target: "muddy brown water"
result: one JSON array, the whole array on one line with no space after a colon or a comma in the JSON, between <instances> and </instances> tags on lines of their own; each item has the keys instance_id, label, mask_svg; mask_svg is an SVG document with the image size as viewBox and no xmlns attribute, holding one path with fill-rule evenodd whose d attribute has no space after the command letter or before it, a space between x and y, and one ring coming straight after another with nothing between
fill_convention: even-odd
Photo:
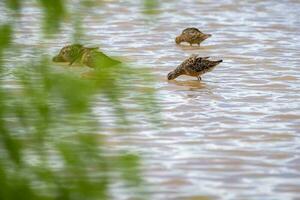
<instances>
[{"instance_id":1,"label":"muddy brown water","mask_svg":"<svg viewBox=\"0 0 300 200\"><path fill-rule=\"evenodd\" d=\"M164 129L154 130L142 114L133 113L128 116L134 120L131 134L110 134L116 127L113 114L100 100L96 102L94 111L105 124L103 128L112 146L119 149L128 149L141 154L144 160L144 177L150 185L149 190L153 199L199 199L203 196L213 199L244 199L285 200L300 199L300 22L300 1L292 0L276 1L266 0L240 1L236 0L202 1L183 0L161 2L158 15L148 16L141 14L143 7L138 1L110 1L99 8L91 9L83 20L87 31L83 44L100 46L102 50L108 53L121 56L134 64L148 68L154 75L154 82L149 85L143 83L142 87L155 88L158 103L161 107L161 113ZM23 10L23 16L18 25L15 41L25 47L19 60L35 56L29 53L35 48L51 49L49 54L54 55L63 44L70 42L70 27L66 24L60 39L42 39L38 24L39 11L32 5ZM166 81L166 74L192 53L224 60L214 71L204 75L201 82L191 77L181 77L174 81ZM175 44L174 38L182 29L191 26L199 27L202 31L213 35L199 47L179 46ZM131 102L129 98L127 102L129 107ZM126 195L118 198L126 199Z\"/></svg>"}]
</instances>

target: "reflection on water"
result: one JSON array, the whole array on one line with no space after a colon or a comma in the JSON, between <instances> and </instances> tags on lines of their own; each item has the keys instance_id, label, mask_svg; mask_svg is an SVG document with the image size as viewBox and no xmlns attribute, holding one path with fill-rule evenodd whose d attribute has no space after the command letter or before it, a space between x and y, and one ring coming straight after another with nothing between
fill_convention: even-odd
<instances>
[{"instance_id":1,"label":"reflection on water","mask_svg":"<svg viewBox=\"0 0 300 200\"><path fill-rule=\"evenodd\" d=\"M140 85L142 89L153 88L157 89L157 96L162 112L164 129L154 131L144 118L137 111L127 115L134 121L139 121L132 126L133 133L129 135L110 133L117 128L112 119L112 114L101 99L95 100L95 111L104 123L103 131L110 135L109 140L115 149L129 148L142 154L145 159L145 178L154 185L148 190L153 193L153 199L201 199L203 195L215 199L295 199L300 197L300 141L299 137L300 127L300 19L300 2L291 0L279 2L269 0L263 1L239 1L235 0L203 1L182 0L184 1L164 1L159 8L160 14L149 18L139 13L144 8L138 3L124 1L107 3L103 8L96 7L88 12L84 20L88 35L83 42L90 45L100 45L101 49L114 55L119 55L139 66L150 68L155 76L155 85ZM39 11L32 7L24 10L22 19L18 25L16 42L25 47L16 61L22 61L33 56L36 48L49 49L49 54L54 55L62 45L69 43L71 31L66 23L64 33L59 40L51 39L44 41L39 40L38 19ZM174 81L166 81L166 74L176 67L188 56L195 53L204 56L216 57L225 60L212 72L204 75L200 83L192 77L182 77ZM179 46L175 44L174 39L182 29L193 25L213 36L198 46ZM134 108L128 96L125 100L129 108Z\"/></svg>"},{"instance_id":2,"label":"reflection on water","mask_svg":"<svg viewBox=\"0 0 300 200\"><path fill-rule=\"evenodd\" d=\"M177 80L167 81L171 84L174 84L178 86L181 86L190 87L191 91L193 89L202 89L206 87L206 86L205 82L198 81L197 79L195 80L190 81L192 80L183 81L181 80Z\"/></svg>"}]
</instances>

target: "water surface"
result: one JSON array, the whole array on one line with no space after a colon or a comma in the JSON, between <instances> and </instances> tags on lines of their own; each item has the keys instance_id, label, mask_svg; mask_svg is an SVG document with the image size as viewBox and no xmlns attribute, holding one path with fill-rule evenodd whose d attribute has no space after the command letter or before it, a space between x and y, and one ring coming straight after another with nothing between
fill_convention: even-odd
<instances>
[{"instance_id":1,"label":"water surface","mask_svg":"<svg viewBox=\"0 0 300 200\"><path fill-rule=\"evenodd\" d=\"M157 92L157 100L161 110L163 128L154 130L142 114L132 112L127 115L133 122L131 134L114 133L116 128L111 111L100 98L94 102L94 111L104 123L103 132L108 135L108 141L114 149L129 149L142 155L144 159L144 177L151 185L149 189L153 199L196 199L205 196L214 199L271 199L299 199L300 195L300 63L300 2L295 0L273 1L240 1L236 0L202 1L183 0L181 1L163 1L158 9L159 14L151 16L142 14L144 8L140 3L132 1L111 2L87 11L87 16L83 18L87 36L82 43L94 46L100 46L104 52L114 55L118 55L139 67L147 68L154 76L154 82L149 83L135 82L142 88L155 88ZM71 41L70 35L72 31L67 23L63 27L64 31L59 39L43 40L38 21L41 12L32 5L23 10L22 20L18 24L16 42L24 47L20 57L15 60L23 60L34 56L33 52L38 48L46 49L52 56L65 44ZM203 75L201 83L192 77L181 77L174 81L166 81L166 75L192 53L224 60L213 72ZM213 35L199 47L179 46L175 44L174 39L183 29L192 26L199 27L202 31ZM124 99L129 109L135 109L130 96ZM126 195L118 198L126 200Z\"/></svg>"}]
</instances>

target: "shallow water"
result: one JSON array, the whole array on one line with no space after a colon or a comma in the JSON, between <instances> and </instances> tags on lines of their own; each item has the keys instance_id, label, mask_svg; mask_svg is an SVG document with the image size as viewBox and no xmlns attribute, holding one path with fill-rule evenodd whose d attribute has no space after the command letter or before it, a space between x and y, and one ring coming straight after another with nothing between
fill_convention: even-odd
<instances>
[{"instance_id":1,"label":"shallow water","mask_svg":"<svg viewBox=\"0 0 300 200\"><path fill-rule=\"evenodd\" d=\"M95 112L105 124L104 129L112 146L119 149L130 149L143 155L144 161L145 178L151 185L149 189L153 199L196 199L205 196L215 199L299 199L300 195L300 65L300 2L295 0L275 1L240 1L236 0L202 1L183 0L178 2L165 0L158 9L159 14L151 16L141 14L143 7L138 3L124 1L116 3L111 1L101 7L90 10L84 19L87 37L83 43L100 47L104 51L113 55L119 55L137 65L148 68L154 75L154 83L140 87L156 88L158 102L161 107L162 123L166 127L155 131L143 116L136 113L129 114L129 118L139 123L133 125L131 134L110 134L116 127L112 119L113 115L101 100L95 102ZM35 48L51 49L49 54L55 54L62 45L70 42L70 28L66 23L64 33L59 40L42 40L38 22L39 11L33 5L23 10L23 17L18 26L16 42L25 47L19 60L34 57L32 53ZM201 82L191 77L181 77L174 81L166 81L166 74L173 69L192 53L224 60L213 72L204 75ZM213 35L199 47L179 46L175 44L174 39L184 27L198 26L202 31ZM132 103L128 97L128 106ZM123 195L120 199L127 199Z\"/></svg>"}]
</instances>

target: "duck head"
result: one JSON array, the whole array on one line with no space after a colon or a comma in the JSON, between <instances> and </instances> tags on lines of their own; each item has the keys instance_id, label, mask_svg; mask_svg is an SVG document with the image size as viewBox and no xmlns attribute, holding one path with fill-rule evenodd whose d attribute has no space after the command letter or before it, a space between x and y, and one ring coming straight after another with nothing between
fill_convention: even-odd
<instances>
[{"instance_id":1,"label":"duck head","mask_svg":"<svg viewBox=\"0 0 300 200\"><path fill-rule=\"evenodd\" d=\"M82 51L83 47L82 45L78 44L74 44L72 45L68 45L62 48L58 54L59 55L54 56L52 60L54 62L72 62L79 54Z\"/></svg>"},{"instance_id":2,"label":"duck head","mask_svg":"<svg viewBox=\"0 0 300 200\"><path fill-rule=\"evenodd\" d=\"M181 35L179 37L178 35L175 39L176 44L179 44L183 41Z\"/></svg>"},{"instance_id":3,"label":"duck head","mask_svg":"<svg viewBox=\"0 0 300 200\"><path fill-rule=\"evenodd\" d=\"M170 72L167 76L168 80L172 80L176 79L180 74L181 76L181 74L175 71Z\"/></svg>"}]
</instances>

